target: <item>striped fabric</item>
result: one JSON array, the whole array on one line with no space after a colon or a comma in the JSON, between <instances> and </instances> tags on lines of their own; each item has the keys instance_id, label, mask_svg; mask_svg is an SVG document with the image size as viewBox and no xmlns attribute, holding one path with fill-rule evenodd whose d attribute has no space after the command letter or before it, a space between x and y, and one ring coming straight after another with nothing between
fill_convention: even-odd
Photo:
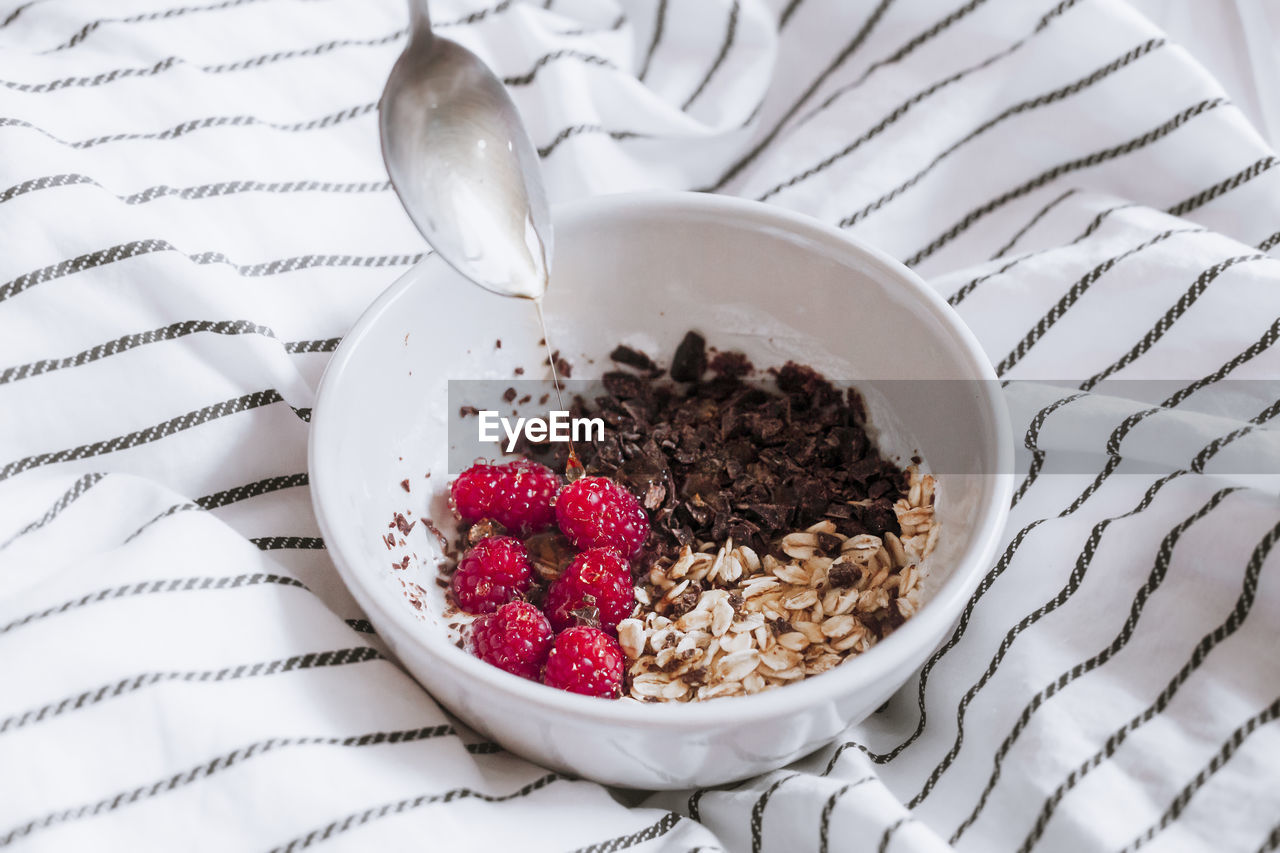
<instances>
[{"instance_id":1,"label":"striped fabric","mask_svg":"<svg viewBox=\"0 0 1280 853\"><path fill-rule=\"evenodd\" d=\"M437 26L478 52L504 77L528 122L556 199L649 187L724 191L801 210L888 250L923 274L971 325L998 370L1009 385L1023 465L1004 545L949 640L885 708L809 759L734 787L650 795L612 792L529 765L456 725L394 665L334 574L310 511L304 453L314 389L328 356L365 305L427 250L390 192L378 152L375 100L406 35L401 0L11 0L0 7L0 847L28 850L570 849L984 851L1275 850L1280 844L1280 656L1280 502L1256 460L1276 461L1278 396L1265 380L1280 374L1280 160L1191 56L1117 0L433 0Z\"/></svg>"}]
</instances>

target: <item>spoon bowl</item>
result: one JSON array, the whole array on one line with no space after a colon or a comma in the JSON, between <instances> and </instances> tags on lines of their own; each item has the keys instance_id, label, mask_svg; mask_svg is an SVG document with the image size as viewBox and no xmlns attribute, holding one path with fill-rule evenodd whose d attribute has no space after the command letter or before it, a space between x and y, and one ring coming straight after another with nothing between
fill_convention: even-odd
<instances>
[{"instance_id":1,"label":"spoon bowl","mask_svg":"<svg viewBox=\"0 0 1280 853\"><path fill-rule=\"evenodd\" d=\"M383 156L392 184L409 216L434 250L464 277L500 295L540 299L547 287L552 244L550 216L538 158L516 107L499 78L471 50L432 33L425 0L410 0L411 27L409 43L391 71L378 108Z\"/></svg>"}]
</instances>

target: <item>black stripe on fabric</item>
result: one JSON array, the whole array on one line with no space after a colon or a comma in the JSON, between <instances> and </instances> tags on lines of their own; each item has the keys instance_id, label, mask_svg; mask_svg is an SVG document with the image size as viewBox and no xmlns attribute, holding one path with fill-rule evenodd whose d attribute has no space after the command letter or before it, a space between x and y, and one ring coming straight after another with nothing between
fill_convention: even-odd
<instances>
[{"instance_id":1,"label":"black stripe on fabric","mask_svg":"<svg viewBox=\"0 0 1280 853\"><path fill-rule=\"evenodd\" d=\"M341 342L343 338L335 337L333 338L287 342L283 345L286 351L292 354L323 353L334 352Z\"/></svg>"},{"instance_id":2,"label":"black stripe on fabric","mask_svg":"<svg viewBox=\"0 0 1280 853\"><path fill-rule=\"evenodd\" d=\"M1147 352L1199 298L1219 275L1234 266L1268 258L1265 254L1250 254L1229 258L1204 270L1192 284L1152 327L1143 336L1132 348L1110 365L1083 382L1080 386L1082 390L1090 390L1103 380L1132 363Z\"/></svg>"},{"instance_id":3,"label":"black stripe on fabric","mask_svg":"<svg viewBox=\"0 0 1280 853\"><path fill-rule=\"evenodd\" d=\"M964 694L956 709L957 732L954 743L927 778L921 789L907 804L909 809L914 809L927 798L945 772L950 768L963 747L965 715L972 702L995 675L1008 652L1021 634L1067 603L1082 585L1106 531L1112 523L1136 516L1147 509L1164 486L1186 472L1179 472L1168 475L1152 484L1137 505L1123 515L1106 517L1094 525L1063 587L1049 600L1018 621L1003 637L997 650L980 677ZM1184 522L1177 530L1178 534L1209 512L1235 489L1226 489L1219 493L1196 515ZM1113 651L1091 666L1084 665L1081 675L1109 658ZM1137 617L1131 613L1132 620L1136 625ZM1041 702L1054 694L1048 693Z\"/></svg>"},{"instance_id":4,"label":"black stripe on fabric","mask_svg":"<svg viewBox=\"0 0 1280 853\"><path fill-rule=\"evenodd\" d=\"M1125 203L1104 210L1097 214L1083 232L1069 243L1060 247L1049 247L1019 256L995 271L978 276L960 288L947 299L948 303L954 307L968 297L979 284L1005 273L1026 260L1078 244L1098 230L1108 216L1117 211L1137 207L1136 203Z\"/></svg>"},{"instance_id":5,"label":"black stripe on fabric","mask_svg":"<svg viewBox=\"0 0 1280 853\"><path fill-rule=\"evenodd\" d=\"M200 332L228 335L254 334L276 339L275 332L268 327L246 321L193 321L175 323L161 328L124 336L61 359L48 359L8 368L0 372L0 385L18 381L58 370L76 367L156 342L171 340ZM342 338L281 342L285 351L292 354L331 352L338 346Z\"/></svg>"},{"instance_id":6,"label":"black stripe on fabric","mask_svg":"<svg viewBox=\"0 0 1280 853\"><path fill-rule=\"evenodd\" d=\"M697 788L690 796L687 803L687 809L691 818L701 823L700 804L703 795L709 792L720 792L738 789L750 783L752 779L748 778L740 781L719 785Z\"/></svg>"},{"instance_id":7,"label":"black stripe on fabric","mask_svg":"<svg viewBox=\"0 0 1280 853\"><path fill-rule=\"evenodd\" d=\"M524 86L532 83L541 69L548 64L564 58L576 59L586 65L591 65L616 70L618 66L610 59L594 54L572 49L560 49L547 54L538 59L529 71L524 74L502 78L505 86Z\"/></svg>"},{"instance_id":8,"label":"black stripe on fabric","mask_svg":"<svg viewBox=\"0 0 1280 853\"><path fill-rule=\"evenodd\" d=\"M1121 444L1125 437L1145 418L1176 406L1198 391L1219 381L1237 368L1268 349L1280 338L1280 319L1277 319L1257 340L1240 353L1227 361L1212 373L1183 387L1156 406L1132 414L1119 424L1109 437L1106 451L1114 457L1119 457Z\"/></svg>"},{"instance_id":9,"label":"black stripe on fabric","mask_svg":"<svg viewBox=\"0 0 1280 853\"><path fill-rule=\"evenodd\" d=\"M1024 437L1024 445L1032 454L1032 462L1025 477L1012 497L1010 504L1011 508L1018 504L1038 478L1046 458L1046 452L1038 448L1039 433L1047 417L1059 408L1087 395L1082 392L1061 398L1038 412L1033 418Z\"/></svg>"},{"instance_id":10,"label":"black stripe on fabric","mask_svg":"<svg viewBox=\"0 0 1280 853\"><path fill-rule=\"evenodd\" d=\"M94 802L47 814L16 827L0 838L0 848L48 828L110 813L129 805L158 796L203 780L222 770L244 763L256 757L284 749L308 746L331 746L353 748L379 745L415 743L458 734L450 724L415 729L373 733L346 737L307 736L271 738L255 742L218 756L209 761L159 780L149 785L143 785Z\"/></svg>"},{"instance_id":11,"label":"black stripe on fabric","mask_svg":"<svg viewBox=\"0 0 1280 853\"><path fill-rule=\"evenodd\" d=\"M593 35L608 32L613 32L619 30L626 22L627 18L625 12L619 14L612 23L605 27L592 28L580 27L575 29L558 31L554 34L563 37L571 37L587 35Z\"/></svg>"},{"instance_id":12,"label":"black stripe on fabric","mask_svg":"<svg viewBox=\"0 0 1280 853\"><path fill-rule=\"evenodd\" d=\"M644 82L655 53L661 41L665 24L668 0L658 0L653 36L647 49L644 59L637 76L640 81Z\"/></svg>"},{"instance_id":13,"label":"black stripe on fabric","mask_svg":"<svg viewBox=\"0 0 1280 853\"><path fill-rule=\"evenodd\" d=\"M196 511L202 509L199 505L193 502L185 502L171 506L162 511L142 525L125 539L123 543L127 545L138 537L153 525L176 514L189 511Z\"/></svg>"},{"instance_id":14,"label":"black stripe on fabric","mask_svg":"<svg viewBox=\"0 0 1280 853\"><path fill-rule=\"evenodd\" d=\"M754 803L750 815L751 849L753 853L761 853L763 846L762 834L764 813L769 801L778 788L786 782L801 774L793 773L778 779L769 786Z\"/></svg>"},{"instance_id":15,"label":"black stripe on fabric","mask_svg":"<svg viewBox=\"0 0 1280 853\"><path fill-rule=\"evenodd\" d=\"M1012 496L1010 503L1010 508L1015 507L1023 499L1030 488L1037 480L1045 462L1046 455L1045 451L1037 450L1031 451L1032 460L1027 473Z\"/></svg>"},{"instance_id":16,"label":"black stripe on fabric","mask_svg":"<svg viewBox=\"0 0 1280 853\"><path fill-rule=\"evenodd\" d=\"M476 791L465 787L452 789L443 793L426 795L387 803L381 806L351 813L344 818L312 831L304 836L300 836L272 849L269 853L292 853L328 839L333 836L391 815L400 814L426 805L451 802L464 799L475 799L489 803L500 803L525 797L555 782L566 778L557 773L549 773L511 793L496 795Z\"/></svg>"},{"instance_id":17,"label":"black stripe on fabric","mask_svg":"<svg viewBox=\"0 0 1280 853\"><path fill-rule=\"evenodd\" d=\"M374 256L332 255L305 255L254 264L238 264L223 254L214 251L188 255L164 240L146 239L117 245L56 263L22 275L0 286L0 303L33 286L90 269L157 252L174 252L199 265L228 265L242 276L254 277L279 274L321 267L356 267L377 268L389 266L412 266L426 257L428 253Z\"/></svg>"},{"instance_id":18,"label":"black stripe on fabric","mask_svg":"<svg viewBox=\"0 0 1280 853\"><path fill-rule=\"evenodd\" d=\"M117 245L100 251L84 254L22 275L0 286L0 303L30 287L88 269L159 251L177 251L170 244L161 240L141 240Z\"/></svg>"},{"instance_id":19,"label":"black stripe on fabric","mask_svg":"<svg viewBox=\"0 0 1280 853\"><path fill-rule=\"evenodd\" d=\"M1204 505L1173 528L1161 541L1154 563L1143 586L1137 592L1131 604L1128 616L1120 630L1108 646L1097 654L1067 670L1033 696L1023 709L1012 728L993 755L993 768L985 786L969 816L956 829L948 842L954 846L967 830L979 817L1001 776L1004 760L1039 708L1073 682L1106 663L1124 648L1132 637L1150 596L1161 586L1167 575L1176 546L1185 532L1216 509L1227 497L1240 488L1225 488L1214 493ZM931 776L929 788L937 779Z\"/></svg>"},{"instance_id":20,"label":"black stripe on fabric","mask_svg":"<svg viewBox=\"0 0 1280 853\"><path fill-rule=\"evenodd\" d=\"M207 576L141 581L99 590L26 615L7 624L0 628L2 634L41 620L100 602L144 595L199 591L240 589L266 584L307 588L302 582L287 576L271 573L253 573L234 576L212 577Z\"/></svg>"},{"instance_id":21,"label":"black stripe on fabric","mask_svg":"<svg viewBox=\"0 0 1280 853\"><path fill-rule=\"evenodd\" d=\"M1277 824L1271 831L1255 853L1270 853L1280 848L1280 824Z\"/></svg>"},{"instance_id":22,"label":"black stripe on fabric","mask_svg":"<svg viewBox=\"0 0 1280 853\"><path fill-rule=\"evenodd\" d=\"M875 776L866 776L851 783L846 784L833 793L826 802L821 814L819 832L819 853L829 853L829 841L831 817L838 802L849 790L873 780Z\"/></svg>"},{"instance_id":23,"label":"black stripe on fabric","mask_svg":"<svg viewBox=\"0 0 1280 853\"><path fill-rule=\"evenodd\" d=\"M1232 758L1235 753L1256 730L1280 717L1280 697L1236 729L1212 758L1179 793L1170 804L1157 822L1123 848L1121 853L1130 853L1144 846L1180 817L1183 810L1199 790Z\"/></svg>"},{"instance_id":24,"label":"black stripe on fabric","mask_svg":"<svg viewBox=\"0 0 1280 853\"><path fill-rule=\"evenodd\" d=\"M562 129L550 143L538 149L539 158L546 158L558 148L560 144L569 139L583 134L602 134L619 141L627 139L640 138L648 138L643 134L631 131L609 130L598 124L581 124Z\"/></svg>"},{"instance_id":25,"label":"black stripe on fabric","mask_svg":"<svg viewBox=\"0 0 1280 853\"><path fill-rule=\"evenodd\" d=\"M1260 251L1269 252L1278 244L1280 244L1280 231L1277 231L1259 243L1257 247Z\"/></svg>"},{"instance_id":26,"label":"black stripe on fabric","mask_svg":"<svg viewBox=\"0 0 1280 853\"><path fill-rule=\"evenodd\" d=\"M1276 157L1268 155L1229 178L1166 209L1171 215L1182 216L1266 172L1279 162Z\"/></svg>"},{"instance_id":27,"label":"black stripe on fabric","mask_svg":"<svg viewBox=\"0 0 1280 853\"><path fill-rule=\"evenodd\" d=\"M936 156L927 166L909 179L878 199L840 221L838 227L850 227L895 199L917 184L944 160L961 147L990 130L1009 118L1067 98L1084 90L1103 80L1112 74L1166 44L1166 39L1158 38L1145 42L1088 75L1060 88L1021 102L1011 107L979 126Z\"/></svg>"},{"instance_id":28,"label":"black stripe on fabric","mask_svg":"<svg viewBox=\"0 0 1280 853\"><path fill-rule=\"evenodd\" d=\"M259 192L277 194L307 192L346 194L376 193L390 190L390 181L340 182L304 181L267 182L239 180L185 187L158 185L127 195L116 194L88 176L73 173L47 176L24 181L0 192L0 204L32 192L67 186L88 185L108 193L123 203L131 205L145 204L162 198L176 198L184 200L197 200L243 193Z\"/></svg>"},{"instance_id":29,"label":"black stripe on fabric","mask_svg":"<svg viewBox=\"0 0 1280 853\"><path fill-rule=\"evenodd\" d=\"M860 136L840 150L792 177L777 184L756 198L760 201L765 201L782 191L798 184L824 171L882 133L906 114L914 107L950 85L960 81L972 74L989 67L1020 49L1026 42L1046 29L1051 21L1080 0L1065 0L1042 18L1032 32L983 60L933 83L905 100Z\"/></svg>"},{"instance_id":30,"label":"black stripe on fabric","mask_svg":"<svg viewBox=\"0 0 1280 853\"><path fill-rule=\"evenodd\" d=\"M1101 749L1068 774L1066 778L1045 801L1032 828L1018 849L1020 853L1028 853L1041 838L1058 805L1079 782L1094 769L1109 759L1128 736L1161 713L1183 685L1196 671L1213 649L1223 641L1233 635L1248 615L1254 604L1261 569L1280 535L1279 523L1259 540L1250 558L1243 577L1241 593L1229 615L1218 627L1203 636L1186 662L1160 692L1153 703L1110 735Z\"/></svg>"},{"instance_id":31,"label":"black stripe on fabric","mask_svg":"<svg viewBox=\"0 0 1280 853\"><path fill-rule=\"evenodd\" d=\"M893 835L904 825L914 819L909 815L904 815L888 826L884 831L877 849L879 853L887 853L892 840Z\"/></svg>"},{"instance_id":32,"label":"black stripe on fabric","mask_svg":"<svg viewBox=\"0 0 1280 853\"><path fill-rule=\"evenodd\" d=\"M196 503L205 510L211 510L279 490L309 485L309 475L305 472L278 476L263 479L244 485L218 492L196 499Z\"/></svg>"},{"instance_id":33,"label":"black stripe on fabric","mask_svg":"<svg viewBox=\"0 0 1280 853\"><path fill-rule=\"evenodd\" d=\"M1122 253L1111 257L1091 270L1073 284L1054 306L1040 318L1032 328L996 366L995 370L998 376L1003 376L1025 357L1034 345L1057 323L1088 289L1117 264L1177 235L1206 232L1204 228L1181 228L1165 231Z\"/></svg>"},{"instance_id":34,"label":"black stripe on fabric","mask_svg":"<svg viewBox=\"0 0 1280 853\"><path fill-rule=\"evenodd\" d=\"M911 267L917 265L956 238L978 221L1004 205L1064 175L1125 156L1167 136L1196 117L1229 103L1225 98L1217 97L1204 100L1182 111L1157 127L1125 142L1058 165L971 211L927 245L923 247L904 262Z\"/></svg>"},{"instance_id":35,"label":"black stripe on fabric","mask_svg":"<svg viewBox=\"0 0 1280 853\"><path fill-rule=\"evenodd\" d=\"M376 630L371 623L364 619L346 619L345 622L352 630L362 633L376 635Z\"/></svg>"},{"instance_id":36,"label":"black stripe on fabric","mask_svg":"<svg viewBox=\"0 0 1280 853\"><path fill-rule=\"evenodd\" d=\"M863 84L876 70L901 61L918 48L970 14L987 2L987 0L969 0L926 29L922 31L902 45L893 53L884 59L873 62L855 80L839 87L818 106L802 116L797 122L797 126L803 125L832 106L841 96Z\"/></svg>"},{"instance_id":37,"label":"black stripe on fabric","mask_svg":"<svg viewBox=\"0 0 1280 853\"><path fill-rule=\"evenodd\" d=\"M725 36L720 49L710 68L694 91L683 104L681 109L686 112L703 92L722 65L734 44L740 10L739 0L731 0L731 3Z\"/></svg>"},{"instance_id":38,"label":"black stripe on fabric","mask_svg":"<svg viewBox=\"0 0 1280 853\"><path fill-rule=\"evenodd\" d=\"M1265 423L1280 415L1280 398L1269 405L1261 412L1250 420L1249 424L1218 438L1211 442L1194 457L1189 466L1190 470L1196 473L1202 473L1206 464L1215 455L1226 445L1252 432Z\"/></svg>"},{"instance_id":39,"label":"black stripe on fabric","mask_svg":"<svg viewBox=\"0 0 1280 853\"><path fill-rule=\"evenodd\" d=\"M667 834L683 819L681 815L674 813L668 813L652 825L633 833L576 849L571 853L611 853L659 838Z\"/></svg>"},{"instance_id":40,"label":"black stripe on fabric","mask_svg":"<svg viewBox=\"0 0 1280 853\"><path fill-rule=\"evenodd\" d=\"M82 496L102 479L107 474L99 472L94 472L82 476L39 518L23 527L7 540L0 545L1 552L22 536L35 531L49 524L64 510ZM8 629L0 629L1 634Z\"/></svg>"},{"instance_id":41,"label":"black stripe on fabric","mask_svg":"<svg viewBox=\"0 0 1280 853\"><path fill-rule=\"evenodd\" d=\"M1007 243L998 250L989 260L995 261L1003 257L1012 250L1016 243L1058 205L1079 191L1077 188L1070 188L1043 207L1023 226L1015 233Z\"/></svg>"},{"instance_id":42,"label":"black stripe on fabric","mask_svg":"<svg viewBox=\"0 0 1280 853\"><path fill-rule=\"evenodd\" d=\"M68 449L21 458L0 468L0 481L18 474L41 466L85 459L143 445L226 416L285 401L275 389L267 389L201 408L146 428L109 439Z\"/></svg>"},{"instance_id":43,"label":"black stripe on fabric","mask_svg":"<svg viewBox=\"0 0 1280 853\"><path fill-rule=\"evenodd\" d=\"M249 541L261 550L324 550L325 546L323 539L319 537L277 536L252 538Z\"/></svg>"},{"instance_id":44,"label":"black stripe on fabric","mask_svg":"<svg viewBox=\"0 0 1280 853\"><path fill-rule=\"evenodd\" d=\"M802 0L790 0L779 17L778 30L785 28L787 24L798 8L801 4Z\"/></svg>"},{"instance_id":45,"label":"black stripe on fabric","mask_svg":"<svg viewBox=\"0 0 1280 853\"><path fill-rule=\"evenodd\" d=\"M260 0L223 0L221 2L200 6L187 6L137 14L125 17L97 19L86 24L65 42L40 52L42 54L48 54L71 48L82 42L91 34L105 24L130 24L169 19L195 13L220 10L257 2Z\"/></svg>"},{"instance_id":46,"label":"black stripe on fabric","mask_svg":"<svg viewBox=\"0 0 1280 853\"><path fill-rule=\"evenodd\" d=\"M286 658L213 670L145 672L36 708L0 720L0 734L12 731L160 683L180 682L187 683L218 683L248 678L263 677L307 669L342 666L384 659L382 655L370 646L355 647L293 656Z\"/></svg>"},{"instance_id":47,"label":"black stripe on fabric","mask_svg":"<svg viewBox=\"0 0 1280 853\"><path fill-rule=\"evenodd\" d=\"M8 368L0 372L0 385L18 381L58 370L76 367L156 342L176 339L192 334L204 332L226 335L252 334L275 338L275 333L268 327L246 321L193 321L175 323L156 329L124 336L61 359L48 359Z\"/></svg>"},{"instance_id":48,"label":"black stripe on fabric","mask_svg":"<svg viewBox=\"0 0 1280 853\"><path fill-rule=\"evenodd\" d=\"M438 23L432 21L432 29L437 29L468 25L480 22L490 16L504 12L512 6L514 0L503 0L494 6L474 12L457 19Z\"/></svg>"},{"instance_id":49,"label":"black stripe on fabric","mask_svg":"<svg viewBox=\"0 0 1280 853\"><path fill-rule=\"evenodd\" d=\"M248 115L228 116L217 116L186 121L161 131L119 133L72 141L63 139L39 126L22 119L0 116L0 127L19 127L33 130L61 145L76 149L85 149L122 141L164 141L176 139L200 130L219 127L261 127L283 132L301 132L324 129L376 112L377 101L347 108L312 119L289 123L276 123Z\"/></svg>"},{"instance_id":50,"label":"black stripe on fabric","mask_svg":"<svg viewBox=\"0 0 1280 853\"><path fill-rule=\"evenodd\" d=\"M721 189L761 154L764 150L780 133L784 127L806 102L815 94L822 84L860 48L894 0L880 0L855 35L812 83L801 96L773 127L753 148L726 170L716 182L702 191L713 192ZM970 0L975 4L986 0Z\"/></svg>"},{"instance_id":51,"label":"black stripe on fabric","mask_svg":"<svg viewBox=\"0 0 1280 853\"><path fill-rule=\"evenodd\" d=\"M152 526L162 520L181 512L201 510L210 510L281 489L305 485L309 483L306 473L269 478L221 492L171 506L150 519L124 540L124 544L131 542ZM310 409L297 409L299 413L305 412L309 415Z\"/></svg>"},{"instance_id":52,"label":"black stripe on fabric","mask_svg":"<svg viewBox=\"0 0 1280 853\"><path fill-rule=\"evenodd\" d=\"M21 13L32 6L44 1L42 0L30 0L17 6L0 24L0 29L7 27L17 20Z\"/></svg>"},{"instance_id":53,"label":"black stripe on fabric","mask_svg":"<svg viewBox=\"0 0 1280 853\"><path fill-rule=\"evenodd\" d=\"M478 743L470 743L465 745L467 751L471 754L479 755L496 754L503 751L500 745L492 742L482 742Z\"/></svg>"},{"instance_id":54,"label":"black stripe on fabric","mask_svg":"<svg viewBox=\"0 0 1280 853\"><path fill-rule=\"evenodd\" d=\"M380 46L403 39L408 33L405 27L386 35L364 39L337 39L307 48L280 51L220 64L200 65L177 56L169 56L147 67L132 67L103 72L90 76L66 77L40 83L30 83L0 80L0 87L31 93L41 93L67 88L95 87L123 79L156 76L173 68L188 65L203 73L214 74L247 70L290 59L321 55L343 47Z\"/></svg>"}]
</instances>

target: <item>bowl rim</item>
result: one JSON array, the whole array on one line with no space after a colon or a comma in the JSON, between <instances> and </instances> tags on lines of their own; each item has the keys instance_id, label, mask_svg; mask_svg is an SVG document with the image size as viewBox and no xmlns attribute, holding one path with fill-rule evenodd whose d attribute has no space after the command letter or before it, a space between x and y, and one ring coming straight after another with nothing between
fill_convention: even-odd
<instances>
[{"instance_id":1,"label":"bowl rim","mask_svg":"<svg viewBox=\"0 0 1280 853\"><path fill-rule=\"evenodd\" d=\"M394 634L402 634L452 677L482 683L496 694L573 719L610 724L655 725L683 730L748 722L796 713L894 675L923 644L936 649L935 635L945 636L959 616L1002 538L1013 488L1011 427L996 375L979 342L955 311L919 276L890 255L809 216L772 205L734 197L693 192L657 191L596 196L556 205L553 218L557 228L570 221L607 219L622 214L709 214L733 224L772 228L821 244L874 267L903 286L918 305L948 330L967 360L960 366L983 380L980 398L996 428L986 439L986 453L997 461L991 490L977 509L976 533L951 574L924 606L895 632L847 664L780 689L713 702L641 703L611 701L552 689L493 667L454 645L440 632L426 631L388 587L365 582L354 551L346 546L349 538L327 512L329 484L320 461L331 442L328 413L334 388L361 342L384 312L421 277L422 260L380 294L343 338L324 371L314 403L308 446L308 468L314 513L331 558L342 579L377 630L388 623L396 629L385 636L389 647L395 644Z\"/></svg>"}]
</instances>

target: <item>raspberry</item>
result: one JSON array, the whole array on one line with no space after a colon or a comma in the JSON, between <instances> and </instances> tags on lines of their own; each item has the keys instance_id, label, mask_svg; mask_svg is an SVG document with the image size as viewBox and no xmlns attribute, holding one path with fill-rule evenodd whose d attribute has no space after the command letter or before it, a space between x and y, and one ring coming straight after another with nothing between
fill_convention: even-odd
<instances>
[{"instance_id":1,"label":"raspberry","mask_svg":"<svg viewBox=\"0 0 1280 853\"><path fill-rule=\"evenodd\" d=\"M616 640L598 629L587 626L577 626L564 631L557 636L544 668L543 683L549 686L585 695L616 699L621 693L624 665L624 655Z\"/></svg>"},{"instance_id":2,"label":"raspberry","mask_svg":"<svg viewBox=\"0 0 1280 853\"><path fill-rule=\"evenodd\" d=\"M593 614L601 629L611 634L615 633L618 622L630 615L634 607L634 590L629 565L623 556L611 548L594 548L580 554L551 586L548 592L545 609L553 627L559 631L579 624L579 616L590 619ZM597 613L589 614L593 608Z\"/></svg>"},{"instance_id":3,"label":"raspberry","mask_svg":"<svg viewBox=\"0 0 1280 853\"><path fill-rule=\"evenodd\" d=\"M552 470L541 464L523 458L501 465L477 463L460 474L451 485L451 498L456 512L464 522L475 523L487 518L496 520L508 530L526 535L548 527L554 522L553 501L561 481Z\"/></svg>"},{"instance_id":4,"label":"raspberry","mask_svg":"<svg viewBox=\"0 0 1280 853\"><path fill-rule=\"evenodd\" d=\"M461 559L452 580L453 595L459 607L470 613L491 613L504 604L520 596L530 585L532 574L532 567L528 553L523 544L513 537L502 536L482 539Z\"/></svg>"},{"instance_id":5,"label":"raspberry","mask_svg":"<svg viewBox=\"0 0 1280 853\"><path fill-rule=\"evenodd\" d=\"M612 546L629 558L635 555L649 533L649 518L634 496L622 486L605 477L584 477L564 487L556 498L555 513L560 529L575 547L583 550L603 546Z\"/></svg>"},{"instance_id":6,"label":"raspberry","mask_svg":"<svg viewBox=\"0 0 1280 853\"><path fill-rule=\"evenodd\" d=\"M471 626L471 651L478 658L509 673L529 679L537 679L553 643L553 632L545 616L534 605L521 601L513 601L501 606L495 613L479 616Z\"/></svg>"}]
</instances>

